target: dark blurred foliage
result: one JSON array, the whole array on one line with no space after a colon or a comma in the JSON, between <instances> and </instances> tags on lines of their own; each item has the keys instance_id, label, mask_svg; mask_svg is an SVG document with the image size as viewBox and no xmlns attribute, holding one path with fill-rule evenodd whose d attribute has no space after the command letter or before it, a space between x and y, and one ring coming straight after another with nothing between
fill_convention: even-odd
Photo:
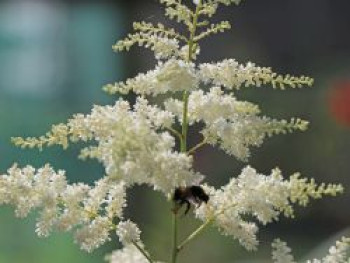
<instances>
[{"instance_id":1,"label":"dark blurred foliage","mask_svg":"<svg viewBox=\"0 0 350 263\"><path fill-rule=\"evenodd\" d=\"M104 84L129 77L153 67L154 61L151 52L136 48L125 54L116 54L111 51L111 45L132 29L132 20L160 21L172 25L162 15L162 9L156 0L130 1L69 1L1 0L0 5L0 166L2 174L14 162L39 166L49 161L57 168L66 169L70 180L90 182L104 174L101 166L95 162L82 162L76 159L80 144L64 152L56 147L42 151L17 149L10 144L10 136L37 136L46 132L52 124L64 121L76 112L88 112L93 104L112 103L114 99L104 94L100 88ZM283 1L263 0L245 0L239 7L221 8L221 15L216 20L230 20L233 25L233 30L204 41L202 47L200 61L214 61L232 57L241 62L251 61L262 66L270 66L277 72L298 75L303 74L315 77L315 84L313 89L277 91L268 87L247 89L235 93L239 98L250 100L259 104L264 114L277 118L301 117L310 121L310 129L306 132L273 137L267 140L261 148L254 149L249 164L265 174L278 165L288 175L296 171L320 181L344 183L345 188L350 188L350 128L342 122L349 111L348 84L339 80L350 80L350 17L348 13L350 2L339 0L287 0ZM208 230L184 251L179 262L237 262L257 258L257 263L270 256L269 244L273 238L280 237L290 243L300 257L323 241L348 227L350 215L349 207L350 195L346 192L342 196L313 202L308 208L297 209L295 220L283 219L278 223L269 225L261 231L261 249L253 254L245 252L236 242L217 233L215 229ZM90 255L80 251L73 243L70 234L55 234L48 239L40 240L34 234L35 216L25 220L14 219L10 208L0 208L0 263L59 262L102 262L103 254L119 245L114 241ZM159 258L166 260L170 245L170 205L161 194L151 191L146 187L138 187L130 191L128 215L140 225L147 248ZM195 158L196 169L206 174L208 183L219 186L227 182L230 177L237 175L246 164L228 157L220 150L205 147L199 151ZM199 224L189 216L181 218L181 237L190 232ZM190 138L190 145L200 139L195 136Z\"/></svg>"}]
</instances>

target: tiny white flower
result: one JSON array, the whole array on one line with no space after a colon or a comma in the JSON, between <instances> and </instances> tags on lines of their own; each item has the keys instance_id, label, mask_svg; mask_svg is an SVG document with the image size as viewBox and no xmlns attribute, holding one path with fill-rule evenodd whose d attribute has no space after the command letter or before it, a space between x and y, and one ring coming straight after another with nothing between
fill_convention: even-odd
<instances>
[{"instance_id":1,"label":"tiny white flower","mask_svg":"<svg viewBox=\"0 0 350 263\"><path fill-rule=\"evenodd\" d=\"M107 256L106 259L109 263L148 263L148 261L134 245L130 244L125 246L121 249L113 251L112 254Z\"/></svg>"},{"instance_id":2,"label":"tiny white flower","mask_svg":"<svg viewBox=\"0 0 350 263\"><path fill-rule=\"evenodd\" d=\"M105 209L107 214L109 218L121 218L123 214L123 208L126 207L126 190L124 181L119 183L115 183L111 184L110 189L106 198L106 203L107 205Z\"/></svg>"},{"instance_id":3,"label":"tiny white flower","mask_svg":"<svg viewBox=\"0 0 350 263\"><path fill-rule=\"evenodd\" d=\"M293 256L291 254L291 250L287 245L287 244L279 239L275 239L272 244L273 251L272 252L272 258L274 263L295 263Z\"/></svg>"},{"instance_id":4,"label":"tiny white flower","mask_svg":"<svg viewBox=\"0 0 350 263\"><path fill-rule=\"evenodd\" d=\"M141 231L139 229L136 224L129 220L125 221L121 221L117 226L116 233L118 235L120 242L121 242L125 245L136 242L139 242L140 240L140 235Z\"/></svg>"},{"instance_id":5,"label":"tiny white flower","mask_svg":"<svg viewBox=\"0 0 350 263\"><path fill-rule=\"evenodd\" d=\"M103 244L110 239L109 233L111 229L111 222L109 218L103 217L98 217L91 222L85 225L76 231L75 236L75 242L79 244L82 249L88 251L86 252L91 252L95 249L99 247Z\"/></svg>"},{"instance_id":6,"label":"tiny white flower","mask_svg":"<svg viewBox=\"0 0 350 263\"><path fill-rule=\"evenodd\" d=\"M37 223L36 224L36 229L35 231L39 237L45 237L49 236L53 226L56 224L57 220L58 210L56 207L51 207L53 208L45 208L45 210L42 210L42 211Z\"/></svg>"}]
</instances>

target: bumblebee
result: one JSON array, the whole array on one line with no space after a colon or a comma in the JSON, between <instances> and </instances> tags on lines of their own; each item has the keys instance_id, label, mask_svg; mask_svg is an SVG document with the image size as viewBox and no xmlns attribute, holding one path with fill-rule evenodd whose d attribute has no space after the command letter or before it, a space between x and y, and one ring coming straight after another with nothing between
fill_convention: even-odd
<instances>
[{"instance_id":1,"label":"bumblebee","mask_svg":"<svg viewBox=\"0 0 350 263\"><path fill-rule=\"evenodd\" d=\"M185 204L186 204L186 209L184 214L186 215L190 209L191 208L191 204L196 205L199 207L202 203L203 202L207 203L209 199L209 197L205 192L201 186L191 185L193 186L183 187L179 187L175 189L173 197L173 200L175 204L173 211L176 214L179 209Z\"/></svg>"}]
</instances>

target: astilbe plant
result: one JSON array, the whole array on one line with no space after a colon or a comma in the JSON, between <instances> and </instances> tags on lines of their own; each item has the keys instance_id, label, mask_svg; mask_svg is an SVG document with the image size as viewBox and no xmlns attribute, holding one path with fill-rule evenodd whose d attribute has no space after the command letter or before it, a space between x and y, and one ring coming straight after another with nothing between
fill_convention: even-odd
<instances>
[{"instance_id":1,"label":"astilbe plant","mask_svg":"<svg viewBox=\"0 0 350 263\"><path fill-rule=\"evenodd\" d=\"M343 191L341 185L317 185L313 179L304 179L297 173L285 178L277 167L267 176L246 165L240 174L231 178L227 184L217 189L205 183L205 176L193 170L193 156L200 147L207 145L219 147L229 155L241 161L248 161L250 148L260 146L265 138L273 135L306 130L308 122L300 119L279 120L263 116L258 106L250 102L238 100L235 95L241 88L271 85L274 89L299 88L312 85L313 79L303 76L297 77L277 74L268 67L259 67L252 63L241 64L232 58L218 62L199 64L195 61L200 52L200 40L230 28L230 22L224 21L212 25L211 21L220 6L238 5L241 0L196 0L186 5L179 0L160 0L167 17L183 25L184 33L160 24L155 25L144 22L133 23L135 31L112 47L117 51L128 50L136 44L153 50L158 63L154 69L123 82L108 85L103 88L110 94L126 94L133 92L138 96L134 105L119 97L113 105L94 106L90 114L76 114L64 124L54 125L46 135L36 138L13 138L14 144L23 148L40 148L57 145L67 148L70 144L82 141L87 145L81 152L80 157L97 159L105 167L105 174L91 186L81 183L69 184L63 170L56 171L49 165L36 169L30 166L22 168L15 165L0 177L0 203L14 205L16 217L24 217L34 209L39 211L35 232L40 236L47 236L53 231L73 231L76 243L84 250L90 252L109 241L114 230L124 247L109 255L108 260L113 263L120 262L157 262L146 250L140 238L141 232L136 224L125 217L122 212L126 206L126 190L136 185L145 184L162 193L172 203L174 191L180 187L200 186L210 199L194 209L194 216L203 223L183 240L178 240L178 204L174 204L172 230L173 244L166 262L175 263L178 255L186 245L207 227L215 227L224 235L231 236L248 250L255 250L258 245L257 233L260 226L275 221L281 216L294 217L293 205L306 206L311 199L318 199L325 195L333 196ZM323 259L308 262L345 262L349 240L345 238L330 250L330 254ZM286 263L295 261L284 241L276 240L273 244L273 261ZM189 126L199 124L202 141L195 145L187 145ZM149 98L158 97L158 104L151 104Z\"/></svg>"}]
</instances>

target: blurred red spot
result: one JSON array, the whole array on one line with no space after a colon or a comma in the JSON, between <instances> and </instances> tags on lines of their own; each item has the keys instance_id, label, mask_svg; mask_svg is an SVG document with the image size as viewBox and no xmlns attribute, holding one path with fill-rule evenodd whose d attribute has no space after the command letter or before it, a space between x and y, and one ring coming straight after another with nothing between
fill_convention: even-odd
<instances>
[{"instance_id":1,"label":"blurred red spot","mask_svg":"<svg viewBox=\"0 0 350 263\"><path fill-rule=\"evenodd\" d=\"M343 125L350 126L350 80L340 80L342 81L337 81L332 87L329 98L330 107L330 111L332 115L338 123Z\"/></svg>"}]
</instances>

